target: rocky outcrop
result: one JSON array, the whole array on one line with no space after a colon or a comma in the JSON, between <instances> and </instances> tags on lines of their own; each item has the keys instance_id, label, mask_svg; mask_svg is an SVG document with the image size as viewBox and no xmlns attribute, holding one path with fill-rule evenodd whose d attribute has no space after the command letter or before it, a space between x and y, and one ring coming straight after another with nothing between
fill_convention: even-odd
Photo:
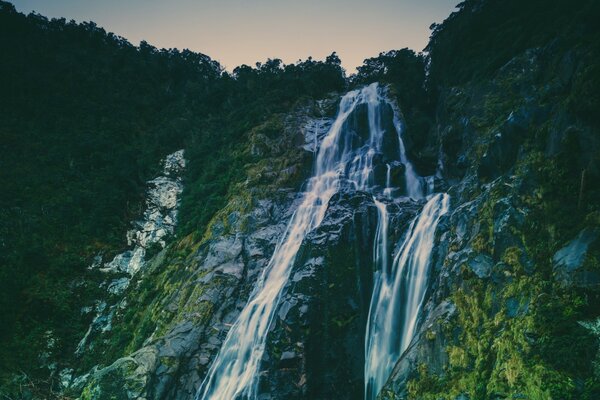
<instances>
[{"instance_id":1,"label":"rocky outcrop","mask_svg":"<svg viewBox=\"0 0 600 400\"><path fill-rule=\"evenodd\" d=\"M542 86L553 60L552 48L528 50L500 69L492 82L477 82L441 91L435 126L425 143L437 143L440 161L436 177L428 180L430 191L448 191L453 207L438 225L431 262L430 283L413 340L396 365L380 398L534 398L536 393L546 399L566 392L572 398L594 391L586 386L595 379L593 368L598 342L596 329L599 279L598 217L593 207L585 210L586 186L580 170L595 178L592 150L581 151L584 162L570 155L574 140L599 149L587 126L572 116L559 94L569 89L566 76ZM303 107L288 116L277 116L250 131L247 151L254 161L245 167L246 180L234 188L228 202L214 218L202 237L184 237L155 256L127 288L124 308L115 310L111 357L72 384L83 388L83 398L188 399L194 396L229 329L242 309L260 272L265 268L298 200L297 193L331 120L322 110L331 109L336 100L330 99ZM360 399L364 392L364 337L373 280L373 244L378 215L371 196L345 187L332 198L321 226L306 237L295 261L289 283L285 286L267 341L260 372L259 389L261 399ZM379 187L405 185L405 165L397 161L397 137L389 134L383 151L373 157L374 180ZM422 204L407 199L388 204L390 243L397 243ZM345 123L351 132L345 145L356 147L367 130L364 106ZM428 158L421 168L430 170L432 163ZM430 155L433 147L419 151ZM539 385L549 379L553 385Z\"/></svg>"},{"instance_id":2,"label":"rocky outcrop","mask_svg":"<svg viewBox=\"0 0 600 400\"><path fill-rule=\"evenodd\" d=\"M554 270L557 277L560 281L567 285L571 285L594 288L600 287L600 271L595 270L592 266L585 265L585 261L590 247L598 241L599 235L598 229L590 228L585 228L577 234L577 236L566 245L555 253L553 257Z\"/></svg>"},{"instance_id":3,"label":"rocky outcrop","mask_svg":"<svg viewBox=\"0 0 600 400\"><path fill-rule=\"evenodd\" d=\"M377 213L370 195L347 192L333 197L321 226L306 238L291 274L291 279L283 294L276 321L269 336L260 387L273 398L329 398L336 393L345 398L355 398L362 388L363 354L355 349L364 347L364 328L366 321L372 276L372 244L377 221Z\"/></svg>"},{"instance_id":4,"label":"rocky outcrop","mask_svg":"<svg viewBox=\"0 0 600 400\"><path fill-rule=\"evenodd\" d=\"M109 383L117 373L128 389L127 398L133 399L188 398L193 397L211 360L217 351L231 323L233 323L261 269L267 264L278 238L284 231L286 222L290 215L289 207L295 197L292 192L282 193L278 203L262 201L243 219L252 221L247 235L243 233L241 218L230 227L231 233L223 233L225 227L220 224L212 225L214 238L208 240L184 260L166 268L157 283L164 285L170 282L174 287L162 286L155 307L149 307L149 312L158 312L157 319L164 315L171 315L171 320L163 325L158 324L145 340L142 348L104 368L93 373L87 386L94 395L89 398L110 398ZM149 280L165 266L157 263L143 280Z\"/></svg>"},{"instance_id":5,"label":"rocky outcrop","mask_svg":"<svg viewBox=\"0 0 600 400\"><path fill-rule=\"evenodd\" d=\"M85 374L73 379L68 391L81 394L84 399L128 398L133 399L190 399L195 395L210 364L232 324L243 307L256 280L267 264L294 210L300 178L308 175L312 152L308 144L322 139L323 126L330 124L323 112L328 103L302 105L288 116L274 116L272 120L252 130L249 134L248 152L256 158L256 162L246 167L247 179L233 189L228 204L214 216L202 238L191 236L171 244L157 254L129 285L123 301L127 306L117 310L112 318L114 327L106 336L104 353L108 363L98 365ZM146 238L143 229L131 238ZM274 128L280 130L277 138L269 138ZM84 356L90 358L94 354L89 350ZM316 127L313 112L320 122Z\"/></svg>"},{"instance_id":6,"label":"rocky outcrop","mask_svg":"<svg viewBox=\"0 0 600 400\"><path fill-rule=\"evenodd\" d=\"M85 313L96 312L87 332L77 346L76 354L81 355L90 345L89 340L108 332L112 329L112 320L118 308L126 308L126 303L122 302L122 295L129 285L133 276L145 267L149 254L165 247L168 239L172 237L175 231L180 196L183 190L182 177L186 163L184 156L184 150L180 150L166 156L162 163L162 174L147 183L148 188L146 192L146 207L141 218L133 223L134 228L127 232L127 243L130 248L118 254L109 262L104 263L101 254L95 257L90 269L97 269L107 276L100 286L108 292L104 299L98 299L94 305L86 307L81 311ZM64 376L71 376L73 370L63 371ZM65 387L70 384L69 380L64 380Z\"/></svg>"},{"instance_id":7,"label":"rocky outcrop","mask_svg":"<svg viewBox=\"0 0 600 400\"><path fill-rule=\"evenodd\" d=\"M592 369L599 341L593 334L594 320L580 323L578 315L593 317L598 313L576 300L581 296L596 305L598 293L597 221L591 212L585 220L580 202L585 190L580 159L571 156L572 135L581 135L588 129L568 112L562 96L568 89L561 80L543 83L557 63L551 44L548 48L532 49L515 58L501 69L492 81L448 89L441 94L436 128L442 151L442 175L449 184L454 207L438 242L438 260L417 335L396 366L380 397L385 399L426 398L466 399L524 397L558 398L593 393L597 389L568 386L571 379L595 381L600 375ZM552 376L556 386L552 388L535 382L543 376ZM596 139L588 137L585 143L598 150ZM557 352L567 341L569 349L558 356Z\"/></svg>"},{"instance_id":8,"label":"rocky outcrop","mask_svg":"<svg viewBox=\"0 0 600 400\"><path fill-rule=\"evenodd\" d=\"M283 294L276 321L269 336L266 354L263 361L260 386L266 397L276 399L299 399L303 398L324 399L337 398L362 399L364 390L364 352L357 349L364 349L365 332L373 281L373 247L378 215L371 195L346 189L332 198L324 219L319 228L308 235L300 251L292 272L292 277ZM401 205L393 204L388 206L392 212L393 227L392 238L398 239L419 208L419 203L407 202Z\"/></svg>"}]
</instances>

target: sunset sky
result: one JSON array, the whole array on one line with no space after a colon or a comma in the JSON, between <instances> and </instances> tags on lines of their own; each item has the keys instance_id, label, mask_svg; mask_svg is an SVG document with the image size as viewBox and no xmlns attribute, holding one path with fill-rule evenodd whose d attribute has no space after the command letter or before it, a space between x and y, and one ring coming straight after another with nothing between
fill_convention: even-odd
<instances>
[{"instance_id":1,"label":"sunset sky","mask_svg":"<svg viewBox=\"0 0 600 400\"><path fill-rule=\"evenodd\" d=\"M222 63L229 71L241 64L253 65L268 58L281 58L286 64L311 56L319 60L336 50L344 66L351 73L365 58L374 56L383 51L408 47L420 52L428 42L430 24L445 20L459 0L219 0L14 0L17 10L26 13L34 11L49 17L63 17L81 22L90 20L137 45L142 39L159 48L186 48L206 54Z\"/></svg>"}]
</instances>

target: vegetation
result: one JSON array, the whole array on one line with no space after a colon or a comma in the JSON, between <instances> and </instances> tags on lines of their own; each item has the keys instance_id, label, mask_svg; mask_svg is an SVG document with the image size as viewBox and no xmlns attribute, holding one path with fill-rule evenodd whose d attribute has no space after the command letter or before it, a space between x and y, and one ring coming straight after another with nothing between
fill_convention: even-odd
<instances>
[{"instance_id":1,"label":"vegetation","mask_svg":"<svg viewBox=\"0 0 600 400\"><path fill-rule=\"evenodd\" d=\"M127 222L139 214L145 180L155 173L160 158L166 153L183 145L187 128L179 110L186 98L203 97L209 85L220 77L220 67L206 56L172 50L159 51L144 43L138 48L90 23L80 25L62 20L48 20L38 15L26 16L16 13L10 4L2 2L0 6L0 50L3 60L0 66L0 123L1 151L0 184L4 193L0 199L1 226L0 281L0 367L2 374L23 370L35 374L35 366L72 354L74 345L88 321L82 320L79 307L96 294L96 279L85 272L93 256L100 252L108 255L124 245ZM37 359L42 353L48 353L49 360ZM53 342L52 350L47 348L49 340Z\"/></svg>"},{"instance_id":2,"label":"vegetation","mask_svg":"<svg viewBox=\"0 0 600 400\"><path fill-rule=\"evenodd\" d=\"M585 227L599 227L600 192L596 187L586 186L582 176L600 176L597 164L600 159L596 117L589 107L597 101L600 85L590 74L600 63L597 28L591 22L600 12L596 2L582 1L576 8L565 2L467 1L447 21L434 27L428 50L430 58L429 93L440 97L438 113L445 124L469 116L474 127L468 145L472 173L481 162L498 132L506 134L505 118L512 112L527 114L529 119L514 145L519 153L515 165L508 173L493 181L479 174L479 182L488 185L475 188L469 200L482 201L475 222L482 227L469 246L477 252L492 255L497 262L489 279L480 279L466 265L452 289L451 299L458 309L454 320L444 327L449 362L441 374L433 372L423 364L408 385L409 399L455 399L464 396L472 400L516 398L533 399L594 399L600 394L600 371L595 363L599 338L580 323L599 318L599 294L597 286L568 285L557 277L552 261L554 253ZM505 198L526 215L524 225L511 223L510 231L518 246L510 246L500 252L497 243L503 240L497 231L498 205ZM584 267L588 271L600 271L595 249L590 249ZM582 91L590 93L591 98L580 99ZM549 145L558 140L557 148Z\"/></svg>"},{"instance_id":3,"label":"vegetation","mask_svg":"<svg viewBox=\"0 0 600 400\"><path fill-rule=\"evenodd\" d=\"M229 75L211 58L188 50L156 49L143 41L138 47L90 22L80 24L62 19L49 20L37 14L21 15L8 2L0 2L0 87L0 185L3 189L0 204L0 379L10 379L15 372L24 371L34 379L47 376L47 370L36 368L69 358L89 321L81 316L80 307L98 296L98 276L85 269L98 252L108 258L123 247L128 223L141 213L145 182L156 173L162 156L183 147L189 161L182 207L180 235L201 232L214 213L225 204L229 186L243 178L238 170L247 162L247 154L235 150L243 143L249 130L275 113L289 110L301 97L316 97L344 88L345 82L339 59L334 53L324 61L309 60L286 66L279 60L269 60L254 67L240 66ZM39 360L39 354L47 354L49 360Z\"/></svg>"},{"instance_id":4,"label":"vegetation","mask_svg":"<svg viewBox=\"0 0 600 400\"><path fill-rule=\"evenodd\" d=\"M204 288L184 285L182 247L198 245L210 223L246 200L236 191L244 182L252 183L268 165L288 166L287 154L277 159L260 160L248 150L253 140L272 140L282 129L282 116L308 99L324 98L328 93L376 81L388 83L406 118L409 154L425 174L436 168L442 124L457 126L467 120L472 128L467 151L473 174L508 115L535 100L550 122L529 125L519 138L516 166L498 180L479 175L468 200L483 199L477 220L484 228L470 244L474 251L494 255L507 278L502 284L479 278L465 268L450 298L457 308L455 319L445 327L449 363L442 374L435 374L422 364L408 387L408 395L420 399L453 398L466 393L471 400L497 398L562 399L593 399L600 391L598 365L593 364L598 341L578 322L598 318L599 295L596 289L566 286L556 279L551 255L586 226L600 226L600 188L592 184L599 178L598 131L600 100L600 2L583 0L576 5L566 1L467 0L442 24L433 26L426 55L403 49L367 59L356 75L347 79L335 52L323 61L310 59L286 66L276 58L252 67L243 65L228 73L206 55L173 49L157 49L144 42L137 47L93 24L18 14L10 3L0 2L0 186L0 394L51 397L56 384L47 378L69 360L89 321L81 316L80 308L99 296L99 276L86 268L97 253L109 258L124 247L128 223L140 215L146 181L156 173L162 156L184 147L188 161L178 231L181 246L168 248L169 262L149 272L149 280L140 282L139 296L120 317L112 342L98 358L82 360L84 364L105 363L138 348L151 331L160 330L185 313L186 300ZM496 251L493 221L497 201L508 197L528 212L528 223L512 232L523 244ZM180 297L181 313L161 314L161 298ZM600 271L600 249L596 244L585 261L587 270ZM563 137L555 133L562 120L571 123ZM527 61L534 59L538 74L526 74ZM560 151L548 151L553 135L558 137ZM211 310L200 307L199 320L204 323ZM338 320L340 330L353 321L350 317ZM524 262L524 253L535 268ZM120 380L113 389L123 390ZM433 330L427 340L437 339Z\"/></svg>"},{"instance_id":5,"label":"vegetation","mask_svg":"<svg viewBox=\"0 0 600 400\"><path fill-rule=\"evenodd\" d=\"M381 53L376 57L365 59L363 65L358 68L358 73L351 78L353 85L361 85L378 82L391 86L391 94L396 100L401 110L406 125L404 135L406 143L412 159L414 160L422 175L430 175L434 173L437 162L437 151L433 154L427 154L425 149L433 144L428 141L433 137L429 134L434 118L434 105L433 98L426 92L426 57L422 54L417 54L412 50L405 48Z\"/></svg>"},{"instance_id":6,"label":"vegetation","mask_svg":"<svg viewBox=\"0 0 600 400\"><path fill-rule=\"evenodd\" d=\"M575 46L597 45L598 27L596 23L600 8L597 2L584 0L574 3L567 0L554 0L550 2L539 0L518 1L480 0L465 0L456 7L460 10L453 13L441 24L433 24L430 40L426 50L431 61L429 86L434 90L439 86L452 86L474 80L487 79L493 76L496 71L515 56L529 49L555 42L558 50L571 49Z\"/></svg>"}]
</instances>

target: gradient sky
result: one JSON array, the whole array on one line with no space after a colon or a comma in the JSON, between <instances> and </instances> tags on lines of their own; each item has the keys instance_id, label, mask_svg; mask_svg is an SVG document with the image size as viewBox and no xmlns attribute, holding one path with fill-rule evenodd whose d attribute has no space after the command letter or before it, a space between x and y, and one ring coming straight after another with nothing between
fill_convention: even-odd
<instances>
[{"instance_id":1,"label":"gradient sky","mask_svg":"<svg viewBox=\"0 0 600 400\"><path fill-rule=\"evenodd\" d=\"M430 23L443 21L461 0L12 0L17 9L25 14L34 11L49 17L63 17L81 22L92 20L109 31L126 38L136 46L142 39L159 48L186 48L209 55L230 70L241 64L253 65L268 58L281 58L286 64L311 56L319 60L337 50L344 67L351 73L365 58L376 56L379 52L407 47L420 51L427 45Z\"/></svg>"}]
</instances>

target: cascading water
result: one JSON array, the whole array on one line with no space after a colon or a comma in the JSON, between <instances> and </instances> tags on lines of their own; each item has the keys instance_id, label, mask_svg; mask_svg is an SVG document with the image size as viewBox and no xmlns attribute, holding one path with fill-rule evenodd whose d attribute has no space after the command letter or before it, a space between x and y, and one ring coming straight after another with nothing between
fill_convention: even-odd
<instances>
[{"instance_id":1,"label":"cascading water","mask_svg":"<svg viewBox=\"0 0 600 400\"><path fill-rule=\"evenodd\" d=\"M414 336L417 321L428 285L430 258L433 247L436 228L440 219L449 210L449 196L444 193L431 196L418 217L413 220L399 248L390 268L388 267L387 236L387 213L384 205L378 205L379 215L379 224L375 247L375 262L378 267L370 306L365 345L365 400L371 400L376 398L389 376L395 364Z\"/></svg>"},{"instance_id":2,"label":"cascading water","mask_svg":"<svg viewBox=\"0 0 600 400\"><path fill-rule=\"evenodd\" d=\"M393 118L393 122L396 130L399 136L399 150L400 160L403 164L405 168L406 194L409 197L413 199L419 199L423 198L424 192L424 178L422 178L416 173L412 164L407 158L405 146L401 136L404 129L399 116L400 114L396 104L389 102L388 104L394 109ZM386 185L387 190L389 191L390 183L389 180Z\"/></svg>"},{"instance_id":3,"label":"cascading water","mask_svg":"<svg viewBox=\"0 0 600 400\"><path fill-rule=\"evenodd\" d=\"M196 399L206 400L246 398L256 398L258 394L258 374L268 332L278 305L282 291L287 282L297 253L304 239L309 232L319 226L324 216L330 199L339 189L343 181L352 184L356 189L371 192L375 190L373 169L384 150L384 138L394 135L399 143L399 149L395 153L405 165L405 175L408 196L415 198L422 198L422 179L417 176L407 160L400 134L401 130L400 120L394 115L394 132L386 132L381 123L383 108L391 106L376 83L362 89L349 92L341 100L337 117L321 144L315 163L315 175L307 181L307 189L282 238L250 297L249 301L228 333L224 342L197 394ZM360 107L366 107L368 119L368 137L364 137L349 127L348 119ZM380 234L377 242L386 243L385 234ZM377 201L378 209L384 210L385 206ZM387 224L387 217L380 219L380 224ZM387 258L387 249L380 249L381 253Z\"/></svg>"}]
</instances>

